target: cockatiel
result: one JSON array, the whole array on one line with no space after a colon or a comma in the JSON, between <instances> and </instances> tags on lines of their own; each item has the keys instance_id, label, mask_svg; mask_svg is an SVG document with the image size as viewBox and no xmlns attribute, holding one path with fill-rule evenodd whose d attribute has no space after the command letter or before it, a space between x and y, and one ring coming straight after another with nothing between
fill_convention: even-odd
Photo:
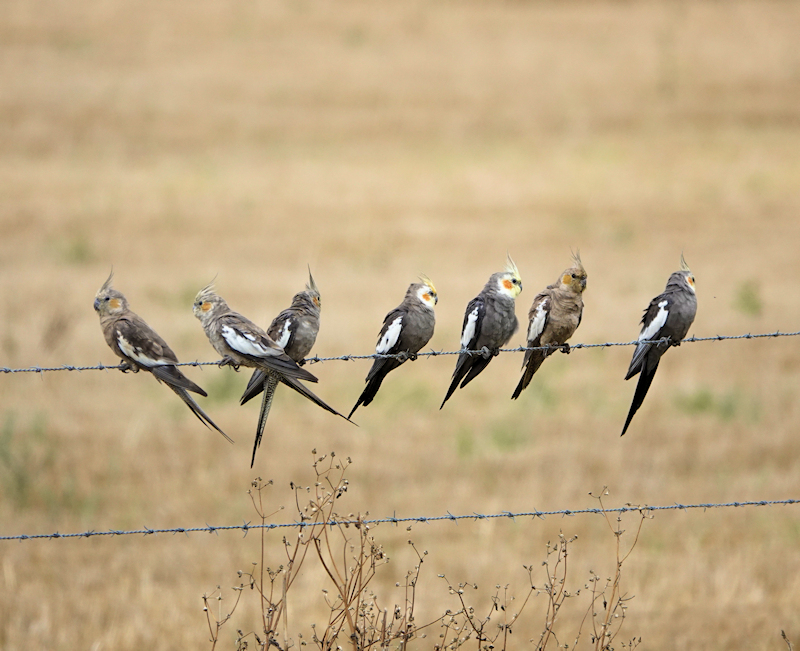
<instances>
[{"instance_id":1,"label":"cockatiel","mask_svg":"<svg viewBox=\"0 0 800 651\"><path fill-rule=\"evenodd\" d=\"M224 357L220 365L245 366L265 371L265 394L257 429L257 439L262 434L274 393L268 390L271 378L285 384L329 412L344 417L303 385L300 380L318 382L317 377L302 368L263 330L240 314L232 311L224 300L213 291L213 285L209 285L198 292L193 305L193 312L200 321L213 347Z\"/></svg>"},{"instance_id":2,"label":"cockatiel","mask_svg":"<svg viewBox=\"0 0 800 651\"><path fill-rule=\"evenodd\" d=\"M319 331L320 323L321 296L309 268L309 280L304 291L295 294L290 307L282 311L271 323L267 331L268 336L276 342L292 360L301 366L314 345ZM261 408L262 412L259 417L259 423L263 425L266 421L265 407L268 411L279 381L276 375L268 377L264 371L257 369L253 373L247 387L240 400L242 405L266 389ZM256 434L251 465L253 467L255 455L263 435L263 426Z\"/></svg>"},{"instance_id":3,"label":"cockatiel","mask_svg":"<svg viewBox=\"0 0 800 651\"><path fill-rule=\"evenodd\" d=\"M94 308L100 318L100 324L107 344L122 361L123 371L135 371L144 370L150 372L159 382L163 382L179 396L201 422L223 435L228 441L233 442L210 418L187 392L191 391L205 397L207 393L200 387L186 377L176 365L178 360L175 354L162 338L140 317L129 309L129 304L124 295L111 287L113 271L97 293L94 302Z\"/></svg>"},{"instance_id":4,"label":"cockatiel","mask_svg":"<svg viewBox=\"0 0 800 651\"><path fill-rule=\"evenodd\" d=\"M642 327L638 338L641 343L636 346L625 380L629 379L640 372L640 376L633 399L621 436L625 434L634 415L642 404L655 375L661 357L670 347L679 345L686 335L695 318L697 306L694 277L681 254L681 270L671 274L663 293L654 298L646 310L641 321ZM669 337L669 342L654 344L645 342Z\"/></svg>"},{"instance_id":5,"label":"cockatiel","mask_svg":"<svg viewBox=\"0 0 800 651\"><path fill-rule=\"evenodd\" d=\"M401 365L408 359L415 360L420 349L427 344L433 335L435 323L434 307L438 301L438 295L431 281L425 276L421 276L422 283L414 283L410 285L401 304L386 315L375 350L377 354L406 354L405 358L376 358L366 378L367 385L349 415L350 418L360 405L367 406L372 402L387 374Z\"/></svg>"},{"instance_id":6,"label":"cockatiel","mask_svg":"<svg viewBox=\"0 0 800 651\"><path fill-rule=\"evenodd\" d=\"M519 327L515 311L515 299L522 290L522 282L517 268L509 254L506 270L492 275L480 293L467 305L462 330L461 349L467 351L483 351L479 353L460 352L450 386L440 408L441 409L459 385L463 388L482 371L486 368L493 357L499 354L499 349L507 343Z\"/></svg>"},{"instance_id":7,"label":"cockatiel","mask_svg":"<svg viewBox=\"0 0 800 651\"><path fill-rule=\"evenodd\" d=\"M564 350L569 350L567 342L580 324L584 305L582 295L587 283L587 276L578 252L574 257L574 265L564 271L556 282L550 285L536 296L529 311L529 324L526 347L532 348L549 345L554 346L565 346ZM524 372L511 398L516 399L527 386L545 359L554 352L555 348L544 350L529 350L525 352L523 366Z\"/></svg>"}]
</instances>

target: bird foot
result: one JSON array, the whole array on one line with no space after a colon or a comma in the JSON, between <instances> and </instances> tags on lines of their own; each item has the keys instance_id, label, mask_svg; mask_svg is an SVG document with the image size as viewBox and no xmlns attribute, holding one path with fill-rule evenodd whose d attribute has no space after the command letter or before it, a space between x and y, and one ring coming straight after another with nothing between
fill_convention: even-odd
<instances>
[{"instance_id":1,"label":"bird foot","mask_svg":"<svg viewBox=\"0 0 800 651\"><path fill-rule=\"evenodd\" d=\"M571 351L570 345L568 343L564 343L559 348L561 352L565 354L569 354Z\"/></svg>"},{"instance_id":2,"label":"bird foot","mask_svg":"<svg viewBox=\"0 0 800 651\"><path fill-rule=\"evenodd\" d=\"M240 366L234 361L232 357L227 355L222 358L218 365L220 369L225 366L231 366L234 370L238 372Z\"/></svg>"},{"instance_id":3,"label":"bird foot","mask_svg":"<svg viewBox=\"0 0 800 651\"><path fill-rule=\"evenodd\" d=\"M487 359L491 357L493 353L487 346L483 346L478 352L483 358Z\"/></svg>"},{"instance_id":4,"label":"bird foot","mask_svg":"<svg viewBox=\"0 0 800 651\"><path fill-rule=\"evenodd\" d=\"M120 371L124 373L131 372L137 372L138 370L133 367L130 363L126 361L122 361L119 366Z\"/></svg>"},{"instance_id":5,"label":"bird foot","mask_svg":"<svg viewBox=\"0 0 800 651\"><path fill-rule=\"evenodd\" d=\"M408 353L408 359L410 359L412 361L416 361L418 358L418 354L416 353Z\"/></svg>"},{"instance_id":6,"label":"bird foot","mask_svg":"<svg viewBox=\"0 0 800 651\"><path fill-rule=\"evenodd\" d=\"M500 353L500 348L494 348L490 350L491 356L495 357L499 355Z\"/></svg>"}]
</instances>

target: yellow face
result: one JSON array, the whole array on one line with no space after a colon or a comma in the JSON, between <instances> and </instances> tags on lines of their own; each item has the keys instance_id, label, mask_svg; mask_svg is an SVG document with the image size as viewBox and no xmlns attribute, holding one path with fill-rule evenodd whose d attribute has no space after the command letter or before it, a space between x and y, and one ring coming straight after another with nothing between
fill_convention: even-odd
<instances>
[{"instance_id":1,"label":"yellow face","mask_svg":"<svg viewBox=\"0 0 800 651\"><path fill-rule=\"evenodd\" d=\"M438 302L438 296L435 289L431 285L427 285L427 284L418 290L418 296L422 302L428 304L432 309Z\"/></svg>"},{"instance_id":2,"label":"yellow face","mask_svg":"<svg viewBox=\"0 0 800 651\"><path fill-rule=\"evenodd\" d=\"M502 291L512 298L516 298L522 290L522 283L520 278L517 274L508 272L503 275L500 282Z\"/></svg>"}]
</instances>

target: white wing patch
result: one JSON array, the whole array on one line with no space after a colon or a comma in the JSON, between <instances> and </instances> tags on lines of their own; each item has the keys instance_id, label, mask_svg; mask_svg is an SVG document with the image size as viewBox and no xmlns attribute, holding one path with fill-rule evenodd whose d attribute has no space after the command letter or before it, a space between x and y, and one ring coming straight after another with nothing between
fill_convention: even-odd
<instances>
[{"instance_id":1,"label":"white wing patch","mask_svg":"<svg viewBox=\"0 0 800 651\"><path fill-rule=\"evenodd\" d=\"M385 333L376 346L376 354L386 354L397 343L402 327L402 316L398 316L388 327Z\"/></svg>"},{"instance_id":2,"label":"white wing patch","mask_svg":"<svg viewBox=\"0 0 800 651\"><path fill-rule=\"evenodd\" d=\"M647 340L651 340L657 337L658 333L665 324L668 317L668 312L667 308L668 302L667 300L663 300L658 303L659 310L651 322L644 327L642 329L638 338L640 341Z\"/></svg>"},{"instance_id":3,"label":"white wing patch","mask_svg":"<svg viewBox=\"0 0 800 651\"><path fill-rule=\"evenodd\" d=\"M142 351L134 346L129 342L121 334L117 336L117 341L120 348L125 355L140 364L147 367L152 367L164 365L171 365L174 363L165 359L153 359L143 354Z\"/></svg>"},{"instance_id":4,"label":"white wing patch","mask_svg":"<svg viewBox=\"0 0 800 651\"><path fill-rule=\"evenodd\" d=\"M467 348L474 337L476 329L476 324L479 312L479 307L475 307L468 317L467 322L464 327L461 340L461 348Z\"/></svg>"},{"instance_id":5,"label":"white wing patch","mask_svg":"<svg viewBox=\"0 0 800 651\"><path fill-rule=\"evenodd\" d=\"M527 339L528 342L533 342L542 334L547 317L547 313L546 309L548 304L548 299L544 299L538 306L533 318L530 322Z\"/></svg>"},{"instance_id":6,"label":"white wing patch","mask_svg":"<svg viewBox=\"0 0 800 651\"><path fill-rule=\"evenodd\" d=\"M291 319L287 319L284 323L283 327L278 338L276 342L280 347L285 349L289 342L291 335L290 327L292 322Z\"/></svg>"},{"instance_id":7,"label":"white wing patch","mask_svg":"<svg viewBox=\"0 0 800 651\"><path fill-rule=\"evenodd\" d=\"M222 336L230 347L240 353L257 357L272 356L278 355L282 351L266 347L251 333L242 333L226 325L221 328Z\"/></svg>"}]
</instances>

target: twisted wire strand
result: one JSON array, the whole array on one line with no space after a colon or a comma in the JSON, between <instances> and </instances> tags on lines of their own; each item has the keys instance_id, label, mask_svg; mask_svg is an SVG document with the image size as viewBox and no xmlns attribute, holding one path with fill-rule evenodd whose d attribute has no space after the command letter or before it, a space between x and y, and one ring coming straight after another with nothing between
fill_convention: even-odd
<instances>
[{"instance_id":1,"label":"twisted wire strand","mask_svg":"<svg viewBox=\"0 0 800 651\"><path fill-rule=\"evenodd\" d=\"M27 534L0 536L0 541L47 539L89 538L97 536L152 535L161 533L184 534L203 532L208 533L238 530L246 534L251 530L267 529L304 528L322 525L333 527L342 525L355 526L390 523L396 525L404 523L431 523L445 521L457 522L463 520L472 521L503 518L514 519L518 517L543 518L550 515L570 516L590 514L628 513L637 512L644 514L660 511L666 511L721 508L800 504L800 499L785 499L715 503L675 504L658 506L636 505L608 508L567 509L546 511L511 512L505 511L499 513L483 514L478 513L455 515L448 513L440 516L390 517L375 519L355 519L332 520L325 522L304 521L288 523L276 523L254 524L248 522L238 525L215 526L207 524L201 527L182 527L153 529L146 527L134 530L124 530L88 531L75 533Z\"/></svg>"},{"instance_id":2,"label":"twisted wire strand","mask_svg":"<svg viewBox=\"0 0 800 651\"><path fill-rule=\"evenodd\" d=\"M111 365L100 364L92 366L83 366L65 365L54 367L36 366L21 368L0 367L0 373L10 374L21 373L39 373L59 371L118 370L124 369L123 365ZM707 337L691 337L683 339L680 343L695 343L700 342L800 336L800 331L786 332L775 331L770 333L731 335L719 335ZM320 357L316 355L305 359L310 364L332 361L352 361L366 359L408 358L407 353L387 354L374 353L366 355L346 355L330 357ZM637 345L641 343L667 343L669 338L645 341L636 340L625 342L581 343L569 345L568 350L616 347ZM473 355L486 354L485 350L432 351L416 353L418 357L433 357L447 355L458 355L465 353ZM501 354L539 350L563 350L568 346L546 345L535 347L521 347L500 349ZM216 361L195 361L178 363L173 366L210 366L219 365L223 360Z\"/></svg>"}]
</instances>

